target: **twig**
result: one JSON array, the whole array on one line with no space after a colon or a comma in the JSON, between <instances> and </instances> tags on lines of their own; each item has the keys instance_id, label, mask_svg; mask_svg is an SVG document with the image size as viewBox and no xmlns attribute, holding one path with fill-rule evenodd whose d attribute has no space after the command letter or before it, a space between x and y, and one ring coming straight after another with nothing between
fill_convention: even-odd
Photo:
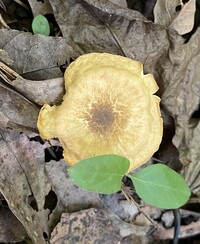
<instances>
[{"instance_id":1,"label":"twig","mask_svg":"<svg viewBox=\"0 0 200 244\"><path fill-rule=\"evenodd\" d=\"M132 203L135 204L138 209L150 222L154 227L156 230L158 227L147 214L143 211L139 205L132 197L129 192L127 192L126 188L123 182L121 188L123 194L124 194L127 200Z\"/></svg>"},{"instance_id":2,"label":"twig","mask_svg":"<svg viewBox=\"0 0 200 244\"><path fill-rule=\"evenodd\" d=\"M18 77L21 76L3 63L1 61L0 63L0 70L2 70L2 73L6 74L7 80L8 82L8 78L9 76L10 81L14 80Z\"/></svg>"},{"instance_id":3,"label":"twig","mask_svg":"<svg viewBox=\"0 0 200 244\"><path fill-rule=\"evenodd\" d=\"M10 28L4 20L1 14L0 15L0 23L4 28L9 29L10 29Z\"/></svg>"}]
</instances>

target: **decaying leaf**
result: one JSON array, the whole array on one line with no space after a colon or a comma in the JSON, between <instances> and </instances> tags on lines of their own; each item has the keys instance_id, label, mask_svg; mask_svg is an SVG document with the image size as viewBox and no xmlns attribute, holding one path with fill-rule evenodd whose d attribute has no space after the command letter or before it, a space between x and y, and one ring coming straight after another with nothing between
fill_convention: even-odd
<instances>
[{"instance_id":1,"label":"decaying leaf","mask_svg":"<svg viewBox=\"0 0 200 244\"><path fill-rule=\"evenodd\" d=\"M98 194L96 193L92 193L78 187L72 182L71 178L66 174L68 166L64 160L60 160L59 162L54 162L52 161L48 163L46 163L45 167L47 174L49 177L52 184L56 190L55 192L62 203L66 208L68 212L74 212L91 207L100 207Z\"/></svg>"},{"instance_id":2,"label":"decaying leaf","mask_svg":"<svg viewBox=\"0 0 200 244\"><path fill-rule=\"evenodd\" d=\"M125 0L108 0L111 2L125 8L127 7L127 1Z\"/></svg>"},{"instance_id":3,"label":"decaying leaf","mask_svg":"<svg viewBox=\"0 0 200 244\"><path fill-rule=\"evenodd\" d=\"M200 140L199 136L200 132L200 123L199 121L194 123L193 124L191 119L191 122L189 119L188 127L184 128L184 129L181 134L185 135L185 145L180 145L182 146L178 149L180 150L181 158L182 160L182 157L186 157L189 162L189 164L184 166L183 173L184 177L188 183L193 193L199 196L200 196ZM181 131L179 128L178 132L180 133ZM177 137L181 135L179 134L178 133ZM200 199L198 201L200 204ZM194 126L193 128L191 127Z\"/></svg>"},{"instance_id":4,"label":"decaying leaf","mask_svg":"<svg viewBox=\"0 0 200 244\"><path fill-rule=\"evenodd\" d=\"M174 45L182 42L181 37L173 31L165 29L158 25L156 25L149 21L138 12L132 10L119 7L105 0L87 0L81 2L77 0L67 1L58 1L50 0L54 13L55 17L64 37L65 37L68 43L73 47L75 58L83 54L93 52L107 52L129 57L141 61L144 65L145 71L154 74L157 81L159 82L159 78L156 71L157 63L158 59L167 58L166 55L170 47L170 41L174 40Z\"/></svg>"},{"instance_id":5,"label":"decaying leaf","mask_svg":"<svg viewBox=\"0 0 200 244\"><path fill-rule=\"evenodd\" d=\"M37 132L36 124L39 111L39 106L37 105L42 105L46 102L53 104L58 104L62 101L62 97L64 92L64 87L63 78L58 78L46 80L38 81L27 80L23 78L7 66L0 62L0 76L1 80L0 87L0 101L1 101L0 105L1 109L0 116L0 124L2 128L16 129L20 131L30 131Z\"/></svg>"},{"instance_id":6,"label":"decaying leaf","mask_svg":"<svg viewBox=\"0 0 200 244\"><path fill-rule=\"evenodd\" d=\"M44 151L42 147L38 148L34 155L33 151L37 148L30 145L28 137L20 135L19 133L10 133L1 131L0 143L1 151L0 174L0 189L8 203L10 208L24 226L31 239L36 243L46 243L43 234L46 233L47 238L50 234L50 229L61 211L62 208L56 204L53 208L48 207L47 203L45 203L47 197L51 191L53 191L51 184L45 174L44 162L42 157L36 157Z\"/></svg>"},{"instance_id":7,"label":"decaying leaf","mask_svg":"<svg viewBox=\"0 0 200 244\"><path fill-rule=\"evenodd\" d=\"M0 242L3 243L12 243L24 241L28 237L25 230L23 226L15 216L10 210L7 206L0 204ZM1 201L3 201L2 198ZM0 195L1 197L1 192Z\"/></svg>"},{"instance_id":8,"label":"decaying leaf","mask_svg":"<svg viewBox=\"0 0 200 244\"><path fill-rule=\"evenodd\" d=\"M181 0L157 0L154 9L154 22L163 26L167 27L169 26L176 15L177 14L176 9L177 6L180 6L181 2Z\"/></svg>"},{"instance_id":9,"label":"decaying leaf","mask_svg":"<svg viewBox=\"0 0 200 244\"><path fill-rule=\"evenodd\" d=\"M0 61L7 63L8 65L12 65L13 64L13 60L11 59L6 51L2 49L0 49Z\"/></svg>"},{"instance_id":10,"label":"decaying leaf","mask_svg":"<svg viewBox=\"0 0 200 244\"><path fill-rule=\"evenodd\" d=\"M38 1L32 0L28 0L28 2L31 8L33 15L34 16L41 14L43 15L47 14L51 14L52 12L52 10L48 0Z\"/></svg>"},{"instance_id":11,"label":"decaying leaf","mask_svg":"<svg viewBox=\"0 0 200 244\"><path fill-rule=\"evenodd\" d=\"M44 103L57 104L61 103L63 94L64 94L64 82L62 77L60 77L52 79L37 81L29 80L25 79L18 74L13 70L4 64L5 63L0 62L0 77L2 80L1 86L3 86L6 88L10 88L11 92L15 93L22 97L26 100L28 99L31 104L32 101L33 105L43 105Z\"/></svg>"},{"instance_id":12,"label":"decaying leaf","mask_svg":"<svg viewBox=\"0 0 200 244\"><path fill-rule=\"evenodd\" d=\"M17 132L8 132L1 130L0 145L1 150L0 171L0 189L8 203L9 206L12 211L24 226L28 234L34 243L46 243L45 237L49 238L52 230L57 223L61 214L64 210L69 211L76 211L91 206L98 207L98 194L90 194L83 190L77 188L66 175L67 167L66 163L63 161L58 162L52 161L45 165L44 156L44 150L47 146L31 140L30 142L30 137L36 136L36 134L29 135L21 134Z\"/></svg>"},{"instance_id":13,"label":"decaying leaf","mask_svg":"<svg viewBox=\"0 0 200 244\"><path fill-rule=\"evenodd\" d=\"M196 5L196 0L191 0L187 2L183 5L183 6L181 10L172 22L169 27L174 29L175 30L181 35L183 35L189 32L193 29L195 17Z\"/></svg>"},{"instance_id":14,"label":"decaying leaf","mask_svg":"<svg viewBox=\"0 0 200 244\"><path fill-rule=\"evenodd\" d=\"M29 79L38 80L54 78L62 75L58 66L65 63L71 57L74 59L82 54L92 52L107 52L115 54L121 54L140 61L144 64L144 68L145 72L153 73L159 85L161 93L163 85L160 81L160 73L156 71L159 67L159 63L168 58L167 54L172 42L174 46L183 44L183 40L178 34L171 30L164 29L160 26L148 21L138 12L126 8L116 7L118 6L104 0L98 1L90 0L81 2L74 0L69 2L55 1L50 1L57 21L64 37L64 38L43 37L39 35L33 36L29 33L13 31L0 30L0 34L4 37L0 41L0 46L4 47L15 61L11 67L25 78Z\"/></svg>"},{"instance_id":15,"label":"decaying leaf","mask_svg":"<svg viewBox=\"0 0 200 244\"><path fill-rule=\"evenodd\" d=\"M181 160L183 155L187 158L190 163L184 170L187 179L191 187L196 194L200 193L199 178L195 175L200 173L200 162L199 133L198 135L199 127L199 119L193 121L191 118L194 111L198 110L200 102L199 95L200 85L199 81L200 71L200 51L199 47L200 43L199 32L199 28L191 38L189 42L175 50L170 50L169 54L171 59L170 64L166 59L166 62L162 64L162 81L165 86L162 98L162 104L175 119L176 130L173 142L180 152ZM186 173L189 169L190 173ZM193 183L195 187L193 188Z\"/></svg>"},{"instance_id":16,"label":"decaying leaf","mask_svg":"<svg viewBox=\"0 0 200 244\"><path fill-rule=\"evenodd\" d=\"M0 124L1 128L7 128L16 129L20 131L25 131L23 130L37 132L37 128L36 125L37 119L39 112L39 107L38 107L27 99L16 92L4 86L0 85Z\"/></svg>"},{"instance_id":17,"label":"decaying leaf","mask_svg":"<svg viewBox=\"0 0 200 244\"><path fill-rule=\"evenodd\" d=\"M175 30L181 35L183 35L191 31L194 25L194 21L196 8L196 0L190 0L184 4L181 0L173 0L175 1L167 0L157 0L154 10L154 22L163 26L171 28Z\"/></svg>"},{"instance_id":18,"label":"decaying leaf","mask_svg":"<svg viewBox=\"0 0 200 244\"><path fill-rule=\"evenodd\" d=\"M64 92L64 82L62 77L51 79L37 81L29 80L25 79L20 76L13 80L10 84L26 97L33 102L39 105L43 105L45 103L54 104L59 104L61 103Z\"/></svg>"},{"instance_id":19,"label":"decaying leaf","mask_svg":"<svg viewBox=\"0 0 200 244\"><path fill-rule=\"evenodd\" d=\"M55 78L59 77L63 75L60 69L60 65L68 63L71 56L72 49L65 39L60 37L53 37L41 35L33 35L27 32L22 32L15 30L6 30L2 29L0 32L0 47L7 52L9 56L14 62L10 67L14 70L19 74L23 75L24 78L35 80L41 80Z\"/></svg>"},{"instance_id":20,"label":"decaying leaf","mask_svg":"<svg viewBox=\"0 0 200 244\"><path fill-rule=\"evenodd\" d=\"M163 139L160 146L158 151L154 154L155 158L161 161L167 165L171 168L178 172L181 170L182 166L182 165L179 158L179 152L172 142L175 132L175 126L173 117L171 116L162 109L161 108L161 113L163 120Z\"/></svg>"}]
</instances>

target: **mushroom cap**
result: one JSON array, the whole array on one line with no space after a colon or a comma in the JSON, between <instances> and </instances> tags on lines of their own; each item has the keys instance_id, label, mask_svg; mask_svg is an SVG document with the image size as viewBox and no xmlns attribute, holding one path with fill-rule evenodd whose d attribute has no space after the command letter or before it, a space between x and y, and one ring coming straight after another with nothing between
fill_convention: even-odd
<instances>
[{"instance_id":1,"label":"mushroom cap","mask_svg":"<svg viewBox=\"0 0 200 244\"><path fill-rule=\"evenodd\" d=\"M45 139L59 138L64 150L64 158L68 164L73 165L83 159L98 155L111 154L117 154L127 158L131 161L129 171L133 170L147 162L158 148L162 139L163 127L159 104L161 99L154 94L158 89L156 82L151 74L143 75L143 67L141 63L125 57L104 53L89 53L81 56L69 65L64 74L66 92L63 98L63 103L59 106L50 106L46 103L41 109L38 120L38 127L41 137Z\"/></svg>"}]
</instances>

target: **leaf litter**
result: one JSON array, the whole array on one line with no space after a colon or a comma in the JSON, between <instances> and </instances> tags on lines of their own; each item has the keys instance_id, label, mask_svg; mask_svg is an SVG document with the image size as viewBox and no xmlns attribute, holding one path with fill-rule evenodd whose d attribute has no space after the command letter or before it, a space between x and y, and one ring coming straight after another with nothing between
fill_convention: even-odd
<instances>
[{"instance_id":1,"label":"leaf litter","mask_svg":"<svg viewBox=\"0 0 200 244\"><path fill-rule=\"evenodd\" d=\"M200 202L200 181L199 174L200 168L199 117L198 113L200 101L199 96L200 87L199 78L199 28L187 42L174 30L166 28L170 25L175 13L168 11L173 16L166 19L163 27L156 20L159 10L154 9L156 25L149 21L139 12L103 0L67 1L55 1L49 1L63 37L47 37L15 30L0 29L0 60L20 75L11 79L6 79L5 75L1 76L0 97L1 110L0 114L1 136L0 190L8 203L10 208L24 226L28 234L34 243L45 243L44 235L48 239L63 212L71 212L98 206L105 210L96 194L77 189L66 176L65 171L67 166L63 160L44 163L44 150L47 146L30 140L32 131L37 132L36 123L40 105L46 102L53 104L60 103L62 94L64 93L61 66L69 64L70 60L88 52L107 52L121 55L141 61L144 65L145 72L153 73L160 88L158 94L161 98L163 112L171 116L174 120L175 132L171 123L168 128L172 130L173 142L179 153L179 158L182 165L182 173L189 184L195 197L192 201ZM116 228L122 232L127 231L124 235L128 237L130 233L144 237L150 231L150 226L144 224L142 231L134 232L132 227L125 227L125 222L119 222ZM45 205L46 196L57 198L57 203L52 207ZM177 158L177 150L169 156L168 160ZM117 221L114 213L109 215L112 220ZM169 122L164 119L164 125ZM19 131L25 132L20 135ZM137 226L133 225L136 231Z\"/></svg>"}]
</instances>

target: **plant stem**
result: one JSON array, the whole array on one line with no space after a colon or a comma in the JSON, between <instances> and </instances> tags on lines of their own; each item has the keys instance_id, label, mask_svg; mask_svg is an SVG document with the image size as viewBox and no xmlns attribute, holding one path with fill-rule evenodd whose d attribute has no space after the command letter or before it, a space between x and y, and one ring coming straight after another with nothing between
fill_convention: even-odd
<instances>
[{"instance_id":1,"label":"plant stem","mask_svg":"<svg viewBox=\"0 0 200 244\"><path fill-rule=\"evenodd\" d=\"M126 188L123 182L122 183L121 190L122 192L125 196L127 200L131 203L135 204L138 209L150 222L154 227L156 229L158 229L158 227L153 221L141 208L138 203L137 203L126 189Z\"/></svg>"}]
</instances>

